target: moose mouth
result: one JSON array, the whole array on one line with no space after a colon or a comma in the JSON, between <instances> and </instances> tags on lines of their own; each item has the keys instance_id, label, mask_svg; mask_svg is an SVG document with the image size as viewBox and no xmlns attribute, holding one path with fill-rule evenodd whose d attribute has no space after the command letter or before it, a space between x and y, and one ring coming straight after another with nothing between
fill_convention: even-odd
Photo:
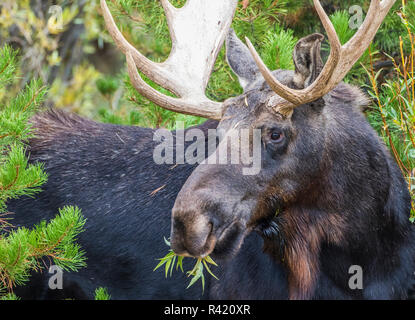
<instances>
[{"instance_id":1,"label":"moose mouth","mask_svg":"<svg viewBox=\"0 0 415 320\"><path fill-rule=\"evenodd\" d=\"M212 255L212 257L220 259L228 258L232 256L238 252L242 244L245 234L241 225L240 221L233 221L225 227L220 230L221 231L215 233L213 230L213 225L211 225L210 233L206 238L205 242L199 249L191 248L186 248L185 251L175 251L180 255L186 257L200 258L204 258L207 256Z\"/></svg>"},{"instance_id":2,"label":"moose mouth","mask_svg":"<svg viewBox=\"0 0 415 320\"><path fill-rule=\"evenodd\" d=\"M247 226L239 220L234 220L222 229L216 237L212 227L211 232L206 241L203 247L207 249L203 253L196 256L191 254L185 254L185 256L203 258L210 255L214 258L219 259L228 259L234 257L239 251L245 238L250 232L255 231L264 237L269 238L279 233L279 228L275 221L275 210L270 210L269 214L254 223L251 223Z\"/></svg>"}]
</instances>

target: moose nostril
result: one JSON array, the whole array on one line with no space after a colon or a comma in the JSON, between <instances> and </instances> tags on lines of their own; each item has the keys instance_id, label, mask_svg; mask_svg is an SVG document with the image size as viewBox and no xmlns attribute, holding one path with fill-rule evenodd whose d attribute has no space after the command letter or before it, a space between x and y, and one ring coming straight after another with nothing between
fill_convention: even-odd
<instances>
[{"instance_id":1,"label":"moose nostril","mask_svg":"<svg viewBox=\"0 0 415 320\"><path fill-rule=\"evenodd\" d=\"M185 256L191 256L191 255L186 249L183 244L183 242L172 241L171 243L171 247L174 253L178 255Z\"/></svg>"},{"instance_id":2,"label":"moose nostril","mask_svg":"<svg viewBox=\"0 0 415 320\"><path fill-rule=\"evenodd\" d=\"M172 250L177 254L182 255L190 255L196 257L202 256L213 250L214 243L215 238L213 234L213 223L203 216L196 217L185 222L179 217L175 217L172 222L171 243Z\"/></svg>"},{"instance_id":3,"label":"moose nostril","mask_svg":"<svg viewBox=\"0 0 415 320\"><path fill-rule=\"evenodd\" d=\"M181 235L185 234L186 230L185 224L180 217L174 217L172 227L172 233L174 230L175 234Z\"/></svg>"},{"instance_id":4,"label":"moose nostril","mask_svg":"<svg viewBox=\"0 0 415 320\"><path fill-rule=\"evenodd\" d=\"M216 243L216 238L213 233L212 224L209 223L203 233L190 234L186 235L185 242L185 249L191 256L196 257L204 257L212 252Z\"/></svg>"},{"instance_id":5,"label":"moose nostril","mask_svg":"<svg viewBox=\"0 0 415 320\"><path fill-rule=\"evenodd\" d=\"M181 219L176 217L173 220L171 232L171 247L173 251L177 254L187 253L184 245L185 241L184 242L185 230L185 226Z\"/></svg>"}]
</instances>

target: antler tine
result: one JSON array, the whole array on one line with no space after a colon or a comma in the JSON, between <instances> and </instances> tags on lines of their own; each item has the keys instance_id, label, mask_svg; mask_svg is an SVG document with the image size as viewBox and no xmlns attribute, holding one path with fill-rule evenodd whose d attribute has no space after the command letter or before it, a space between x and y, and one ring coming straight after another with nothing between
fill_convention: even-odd
<instances>
[{"instance_id":1,"label":"antler tine","mask_svg":"<svg viewBox=\"0 0 415 320\"><path fill-rule=\"evenodd\" d=\"M353 59L357 61L371 43L377 31L396 0L384 0L380 2L372 0L365 20L363 24L359 29L357 33L343 46L343 51L345 56L350 55ZM355 49L358 48L358 51Z\"/></svg>"},{"instance_id":2,"label":"antler tine","mask_svg":"<svg viewBox=\"0 0 415 320\"><path fill-rule=\"evenodd\" d=\"M246 38L247 45L263 76L273 91L290 103L287 103L285 107L296 106L305 103L304 100L311 99L310 93L312 92L308 88L303 90L294 90L282 84L273 76L271 72L264 63L248 38ZM314 82L315 85L319 84L320 86L328 82L328 76L332 74L340 58L341 44L334 27L332 23L318 0L313 0L318 14L327 33L331 47L330 55L320 75L322 79L318 82Z\"/></svg>"},{"instance_id":3,"label":"antler tine","mask_svg":"<svg viewBox=\"0 0 415 320\"><path fill-rule=\"evenodd\" d=\"M176 8L167 0L160 0L166 15L172 41L172 48L168 59L162 63L155 63L146 58L127 41L117 27L105 0L101 0L101 5L107 28L119 48L127 57L128 69L133 85L141 94L162 107L173 111L216 119L222 118L223 104L208 99L205 94L205 90L216 59L231 24L234 13L236 9L237 0L188 0L182 8ZM142 80L136 68L137 68L153 81L177 95L180 98L173 98L165 95L153 89Z\"/></svg>"},{"instance_id":4,"label":"antler tine","mask_svg":"<svg viewBox=\"0 0 415 320\"><path fill-rule=\"evenodd\" d=\"M190 103L185 100L171 97L161 94L150 86L142 79L137 71L134 58L130 52L127 52L126 57L129 76L134 87L140 94L161 107L175 112L203 117L216 120L220 120L222 117L222 110L223 108L222 103L218 103L207 99L203 102L199 102L197 105Z\"/></svg>"},{"instance_id":5,"label":"antler tine","mask_svg":"<svg viewBox=\"0 0 415 320\"><path fill-rule=\"evenodd\" d=\"M266 81L274 92L275 92L283 98L295 105L301 104L301 98L296 91L284 85L278 81L264 63L254 47L249 39L245 37L246 42L249 49L261 73Z\"/></svg>"},{"instance_id":6,"label":"antler tine","mask_svg":"<svg viewBox=\"0 0 415 320\"><path fill-rule=\"evenodd\" d=\"M145 75L149 77L154 74L154 79L158 79L157 81L153 80L160 85L163 85L167 89L172 91L176 94L178 94L173 87L170 87L168 79L168 75L160 68L158 63L155 63L148 59L144 56L133 46L127 41L121 32L118 28L112 16L105 0L101 0L100 2L103 14L107 29L118 48L125 54L129 51L132 55L136 64Z\"/></svg>"},{"instance_id":7,"label":"antler tine","mask_svg":"<svg viewBox=\"0 0 415 320\"><path fill-rule=\"evenodd\" d=\"M362 55L373 40L375 35L383 20L396 0L371 0L370 7L364 22L352 39L349 40L345 45L341 46L338 36L329 18L322 7L319 0L313 0L317 12L327 33L331 47L331 51L328 59L322 71L315 81L305 89L299 90L292 89L280 83L273 75L263 62L250 41L246 39L248 47L263 76L273 91L274 91L288 102L281 104L281 108L294 107L313 101L323 96L336 87Z\"/></svg>"}]
</instances>

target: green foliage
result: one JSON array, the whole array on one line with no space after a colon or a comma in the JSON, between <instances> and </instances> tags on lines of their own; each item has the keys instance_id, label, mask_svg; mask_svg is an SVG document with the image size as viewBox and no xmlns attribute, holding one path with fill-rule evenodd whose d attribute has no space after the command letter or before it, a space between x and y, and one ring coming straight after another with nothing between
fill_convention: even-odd
<instances>
[{"instance_id":1,"label":"green foliage","mask_svg":"<svg viewBox=\"0 0 415 320\"><path fill-rule=\"evenodd\" d=\"M8 233L7 237L0 238L0 291L8 289L16 285L21 285L28 281L31 270L38 270L42 267L41 259L45 257L50 257L54 264L67 271L75 271L85 266L85 258L84 253L77 244L73 244L78 234L82 231L85 221L79 209L72 207L65 207L59 211L59 215L47 224L46 221L42 221L31 230L24 228L19 228Z\"/></svg>"},{"instance_id":2,"label":"green foliage","mask_svg":"<svg viewBox=\"0 0 415 320\"><path fill-rule=\"evenodd\" d=\"M114 42L105 30L98 0L85 1L77 0L70 1L62 0L56 1L46 0L41 8L32 1L26 0L19 1L5 0L0 5L0 44L9 41L21 49L24 60L21 68L24 75L19 83L20 88L34 76L39 76L51 85L48 102L55 105L104 122L151 127L163 126L172 129L179 117L189 125L199 124L205 120L195 117L183 117L161 109L139 95L129 85L125 85L118 79L126 77L123 69L118 73L126 58L115 49L108 57L108 43ZM252 0L239 2L232 26L242 40L246 35L252 41L268 66L272 69L279 68L292 69L292 50L295 40L311 33L324 31L310 0L297 1L283 0ZM152 0L107 0L117 24L127 39L141 52L150 59L159 62L164 61L170 53L171 45L165 16L160 2ZM217 101L222 101L229 97L238 95L242 92L236 77L226 63L224 49L219 55L206 91L208 97ZM397 12L403 3L398 0L377 34L373 53L378 49L391 53L399 52L399 36L405 37L405 28ZM348 39L354 31L347 26L351 15L347 10L353 5L360 5L366 13L369 1L363 0L322 1L325 10L330 14L342 41ZM367 52L347 77L346 81L361 84L367 79L360 63L368 67ZM407 1L406 9L409 21L414 21L415 1ZM62 6L62 21L49 11L52 5ZM172 4L180 8L187 0L171 0ZM3 95L14 95L16 88L3 92ZM328 55L329 49L327 43L324 47ZM74 29L82 24L84 29ZM406 53L411 48L405 47Z\"/></svg>"},{"instance_id":3,"label":"green foliage","mask_svg":"<svg viewBox=\"0 0 415 320\"><path fill-rule=\"evenodd\" d=\"M46 181L47 176L43 171L43 167L41 164L29 165L26 158L24 144L33 135L31 127L28 123L29 118L33 115L39 105L43 100L46 90L38 80L32 80L18 95L0 107L0 213L4 212L6 207L5 204L8 199L12 199L24 195L30 196L39 191L39 187ZM16 54L9 46L5 46L0 52L0 65L3 66L0 76L0 82L3 86L4 91L4 85L13 83L17 63Z\"/></svg>"},{"instance_id":4,"label":"green foliage","mask_svg":"<svg viewBox=\"0 0 415 320\"><path fill-rule=\"evenodd\" d=\"M95 290L95 300L110 300L111 298L111 297L108 292L106 288L100 287Z\"/></svg>"},{"instance_id":5,"label":"green foliage","mask_svg":"<svg viewBox=\"0 0 415 320\"><path fill-rule=\"evenodd\" d=\"M182 115L162 108L153 103L142 96L137 92L130 82L130 80L126 73L125 78L125 87L128 93L130 102L134 103L134 110L138 110L140 113L140 117L133 115L138 121L139 125L147 127L157 127L155 128L164 127L170 129L174 129L177 121L184 121L187 126L198 124L203 122L205 120L198 117ZM173 96L169 91L159 86L143 75L141 75L146 82L154 88L166 95Z\"/></svg>"},{"instance_id":6,"label":"green foliage","mask_svg":"<svg viewBox=\"0 0 415 320\"><path fill-rule=\"evenodd\" d=\"M99 109L98 114L98 119L102 122L106 123L110 123L122 125L140 125L143 117L139 110L134 109L126 111L120 111L120 110L116 113L111 110L104 107Z\"/></svg>"},{"instance_id":7,"label":"green foliage","mask_svg":"<svg viewBox=\"0 0 415 320\"><path fill-rule=\"evenodd\" d=\"M288 10L287 14L283 22L285 26L293 29L298 37L304 36L316 32L323 32L324 30L320 21L313 7L313 2L308 0L295 2L299 4L294 8ZM395 53L399 53L399 37L407 32L399 19L401 18L395 13L399 12L402 2L398 0L392 8L390 13L386 17L375 38L376 48L380 50L385 51L391 54ZM329 1L321 1L323 6L328 14L332 15L339 11L346 12L350 19L354 13L349 14L349 8L355 5L360 6L363 10L364 15L366 14L370 3L368 0L333 0ZM408 14L409 20L414 21L415 17L415 2L411 0L405 0Z\"/></svg>"},{"instance_id":8,"label":"green foliage","mask_svg":"<svg viewBox=\"0 0 415 320\"><path fill-rule=\"evenodd\" d=\"M97 80L96 83L97 87L101 94L106 95L111 95L115 93L119 86L119 80L111 76L105 76L107 77L102 77Z\"/></svg>"},{"instance_id":9,"label":"green foliage","mask_svg":"<svg viewBox=\"0 0 415 320\"><path fill-rule=\"evenodd\" d=\"M40 191L39 187L47 180L47 176L43 171L43 164L28 165L27 159L25 155L25 151L23 147L16 144L12 144L7 156L0 157L0 212L4 212L6 208L5 202L9 199L14 199L24 195L31 196Z\"/></svg>"},{"instance_id":10,"label":"green foliage","mask_svg":"<svg viewBox=\"0 0 415 320\"><path fill-rule=\"evenodd\" d=\"M209 264L216 266L217 265L209 255L203 258L198 258L195 265L192 270L187 272L188 277L193 277L187 287L188 288L194 285L200 278L202 285L202 291L204 291L205 286L205 282L204 269L213 277L218 280L218 279L213 273L210 269ZM172 276L173 271L176 264L176 272L179 267L183 273L183 261L184 257L177 255L174 251L170 249L166 256L159 259L160 261L154 269L153 272L163 266L165 267L165 277ZM171 245L169 241L164 238L165 243L170 247Z\"/></svg>"},{"instance_id":11,"label":"green foliage","mask_svg":"<svg viewBox=\"0 0 415 320\"><path fill-rule=\"evenodd\" d=\"M239 4L232 26L240 38L249 37L258 48L260 53L266 58L266 63L281 68L292 68L292 49L295 44L295 38L291 32L276 26L293 2L287 1L259 0L251 0L246 8ZM154 61L159 62L163 61L167 58L171 48L171 43L166 20L162 7L158 1L146 0L137 2L136 1L112 1L108 3L118 25L123 32L124 36L145 55ZM148 127L164 127L174 130L176 121L183 121L188 126L202 123L205 119L197 117L179 115L161 108L139 95L126 77L126 100L131 102L131 106L139 110L142 115L137 124ZM211 99L217 101L223 101L229 97L239 95L242 91L237 78L226 63L224 47L220 52L214 67L214 71L207 86L206 95ZM113 110L109 113L100 112L100 120L118 123L123 122L119 119L124 115L127 120L123 123L129 123L130 113L130 108L120 106L120 110ZM168 91L155 84L143 77L149 84L164 94L171 95ZM181 7L187 1L183 0L171 1L177 7ZM278 52L279 56L271 55Z\"/></svg>"},{"instance_id":12,"label":"green foliage","mask_svg":"<svg viewBox=\"0 0 415 320\"><path fill-rule=\"evenodd\" d=\"M261 56L264 62L271 70L280 69L294 69L293 61L292 57L294 48L298 40L294 35L292 30L288 29L286 30L280 27L278 27L276 31L268 31L264 44Z\"/></svg>"},{"instance_id":13,"label":"green foliage","mask_svg":"<svg viewBox=\"0 0 415 320\"><path fill-rule=\"evenodd\" d=\"M244 9L241 4L239 6L234 18L232 26L238 35L243 35L242 39L246 36L250 38L251 42L257 46L263 46L267 33L275 28L277 24L281 19L283 14L287 12L288 1L262 0L250 0L248 6Z\"/></svg>"},{"instance_id":14,"label":"green foliage","mask_svg":"<svg viewBox=\"0 0 415 320\"><path fill-rule=\"evenodd\" d=\"M330 18L335 28L341 44L345 44L354 35L356 30L350 28L349 24L350 16L348 12L344 10L340 10L331 15Z\"/></svg>"},{"instance_id":15,"label":"green foliage","mask_svg":"<svg viewBox=\"0 0 415 320\"><path fill-rule=\"evenodd\" d=\"M59 5L64 3L64 1L44 1L44 10L34 11L30 0L21 0L17 1L9 0L3 0L0 5L0 43L3 47L4 43L15 42L19 45L22 54L24 78L23 82L34 77L39 77L45 82L48 80L50 70L46 67L52 67L60 65L62 58L59 53L58 47L61 36L78 14L79 8L76 2L73 2L63 8L61 16L56 10L47 11L53 5Z\"/></svg>"},{"instance_id":16,"label":"green foliage","mask_svg":"<svg viewBox=\"0 0 415 320\"><path fill-rule=\"evenodd\" d=\"M43 101L46 91L40 80L34 79L27 85L25 89L20 92L17 96L10 100L8 104L1 110L0 121L1 125L0 130L0 137L2 137L2 144L7 144L14 143L18 141L27 141L27 139L31 137L31 130L30 125L27 125L28 119L34 114L38 107Z\"/></svg>"},{"instance_id":17,"label":"green foliage","mask_svg":"<svg viewBox=\"0 0 415 320\"><path fill-rule=\"evenodd\" d=\"M357 30L358 29L351 29L349 25L350 15L347 11L341 10L335 12L330 18L332 22L339 37L340 43L344 44L351 39ZM365 83L367 76L365 70L362 66L363 64L366 68L370 65L369 49L368 49L353 67L347 75L344 80L346 82ZM323 50L327 50L327 55L330 50L328 45L323 46ZM373 51L373 57L375 57L374 53Z\"/></svg>"},{"instance_id":18,"label":"green foliage","mask_svg":"<svg viewBox=\"0 0 415 320\"><path fill-rule=\"evenodd\" d=\"M18 297L13 293L8 293L2 296L0 296L0 301L18 300L20 300L20 298Z\"/></svg>"},{"instance_id":19,"label":"green foliage","mask_svg":"<svg viewBox=\"0 0 415 320\"><path fill-rule=\"evenodd\" d=\"M369 93L376 103L368 113L368 119L373 126L385 140L408 183L408 187L413 199L411 217L411 221L415 222L415 79L414 74L415 66L414 62L415 58L415 28L413 22L409 18L407 7L403 6L401 10L400 15L402 19L402 23L407 31L407 37L401 37L400 44L400 58L389 57L395 67L395 73L386 82L379 85L378 80L382 70L375 73L373 65L368 73L371 81L371 87ZM405 47L412 48L409 52L405 51Z\"/></svg>"},{"instance_id":20,"label":"green foliage","mask_svg":"<svg viewBox=\"0 0 415 320\"><path fill-rule=\"evenodd\" d=\"M392 9L390 14L388 14L376 36L375 40L378 47L380 49L387 52L392 55L395 54L399 55L400 49L400 43L399 41L400 37L404 37L404 45L405 53L409 53L411 49L409 45L410 44L406 29L398 13L402 5L402 1L396 1L396 2ZM415 21L415 1L406 1L405 8L407 19L407 21Z\"/></svg>"},{"instance_id":21,"label":"green foliage","mask_svg":"<svg viewBox=\"0 0 415 320\"><path fill-rule=\"evenodd\" d=\"M72 207L66 207L59 211L59 215L48 223L42 221L31 230L24 228L14 229L10 222L10 216L7 212L7 201L23 196L31 196L40 191L40 186L48 180L41 164L29 164L26 155L25 143L35 134L28 120L36 111L44 99L46 93L46 89L40 80L32 80L16 96L9 99L5 99L0 107L0 298L4 300L17 299L11 292L13 287L27 282L32 270L38 271L44 264L42 259L47 258L63 269L69 271L75 271L86 265L84 253L75 242L77 235L82 231L85 221L78 208ZM5 85L11 85L16 81L17 59L17 52L7 45L0 50L0 80L1 90L5 90Z\"/></svg>"},{"instance_id":22,"label":"green foliage","mask_svg":"<svg viewBox=\"0 0 415 320\"><path fill-rule=\"evenodd\" d=\"M8 84L10 84L13 80L13 76L15 72L16 66L16 61L17 51L14 51L10 46L6 45L2 50L1 52L0 67L0 86L3 87Z\"/></svg>"},{"instance_id":23,"label":"green foliage","mask_svg":"<svg viewBox=\"0 0 415 320\"><path fill-rule=\"evenodd\" d=\"M45 0L41 1L19 0L2 0L0 4L0 48L9 43L13 48L19 48L21 57L20 62L16 67L22 75L8 90L0 93L0 102L4 96L12 97L33 78L39 78L51 87L47 101L50 104L90 116L94 115L96 111L93 106L101 98L98 90L94 85L99 72L88 60L103 47L104 40L102 36L103 22L99 10L99 0L86 1L82 0Z\"/></svg>"}]
</instances>

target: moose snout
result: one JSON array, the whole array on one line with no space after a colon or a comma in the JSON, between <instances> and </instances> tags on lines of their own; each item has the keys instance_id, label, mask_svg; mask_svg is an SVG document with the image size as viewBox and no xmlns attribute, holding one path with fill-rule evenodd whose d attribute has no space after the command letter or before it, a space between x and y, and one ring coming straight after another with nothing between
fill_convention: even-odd
<instances>
[{"instance_id":1,"label":"moose snout","mask_svg":"<svg viewBox=\"0 0 415 320\"><path fill-rule=\"evenodd\" d=\"M188 213L179 213L175 212L173 216L171 232L171 249L177 254L185 256L200 257L204 257L210 254L214 249L216 242L216 237L214 233L214 225L205 215L193 216Z\"/></svg>"},{"instance_id":2,"label":"moose snout","mask_svg":"<svg viewBox=\"0 0 415 320\"><path fill-rule=\"evenodd\" d=\"M231 251L239 244L243 235L244 221L243 213L247 211L242 208L247 203L247 199L241 200L241 194L237 191L231 193L225 179L221 175L212 173L209 166L199 166L188 179L176 198L172 211L171 230L171 248L176 254L201 258L212 254L217 258L222 252Z\"/></svg>"}]
</instances>

